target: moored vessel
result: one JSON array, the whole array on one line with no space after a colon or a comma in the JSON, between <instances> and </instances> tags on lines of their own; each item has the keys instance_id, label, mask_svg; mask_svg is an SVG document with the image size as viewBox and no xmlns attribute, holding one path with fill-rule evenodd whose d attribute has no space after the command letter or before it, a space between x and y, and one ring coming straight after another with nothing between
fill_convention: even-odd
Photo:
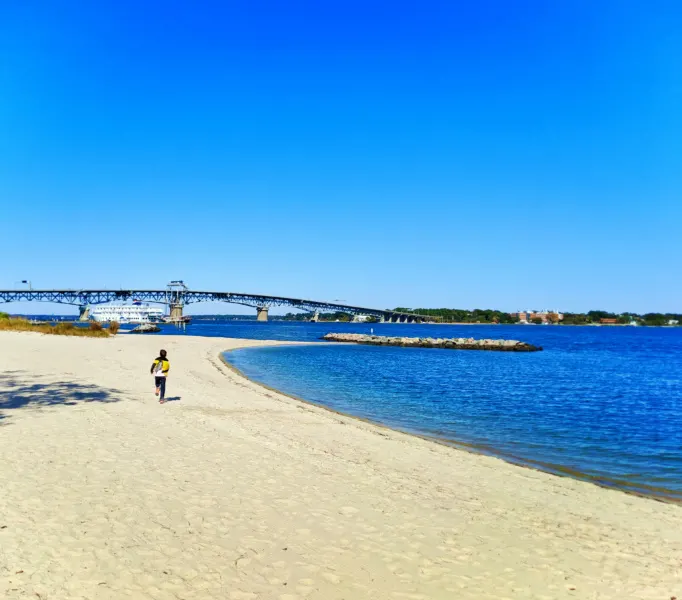
<instances>
[{"instance_id":1,"label":"moored vessel","mask_svg":"<svg viewBox=\"0 0 682 600\"><path fill-rule=\"evenodd\" d=\"M110 322L115 321L121 324L134 324L153 323L162 321L164 317L164 309L159 306L154 306L139 302L133 302L132 304L120 303L115 303L99 305L92 308L90 312L91 318L99 322Z\"/></svg>"}]
</instances>

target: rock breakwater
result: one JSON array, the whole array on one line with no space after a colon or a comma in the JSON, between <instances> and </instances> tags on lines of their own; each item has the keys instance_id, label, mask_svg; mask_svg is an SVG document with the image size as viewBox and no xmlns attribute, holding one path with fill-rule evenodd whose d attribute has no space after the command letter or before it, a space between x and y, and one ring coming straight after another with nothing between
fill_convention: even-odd
<instances>
[{"instance_id":1,"label":"rock breakwater","mask_svg":"<svg viewBox=\"0 0 682 600\"><path fill-rule=\"evenodd\" d=\"M321 338L326 341L334 342L409 347L474 350L505 351L517 352L528 352L541 351L542 347L515 340L460 338L428 338L394 337L346 333L328 333Z\"/></svg>"}]
</instances>

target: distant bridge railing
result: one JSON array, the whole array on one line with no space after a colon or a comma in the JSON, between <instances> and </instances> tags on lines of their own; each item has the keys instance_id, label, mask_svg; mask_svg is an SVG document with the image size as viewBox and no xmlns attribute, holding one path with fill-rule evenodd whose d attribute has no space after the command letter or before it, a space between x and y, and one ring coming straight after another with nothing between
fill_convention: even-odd
<instances>
[{"instance_id":1,"label":"distant bridge railing","mask_svg":"<svg viewBox=\"0 0 682 600\"><path fill-rule=\"evenodd\" d=\"M348 305L332 302L256 294L183 290L45 290L26 289L28 290L0 290L0 302L38 301L81 306L81 307L119 301L134 301L160 303L181 308L185 304L210 301L215 301L246 305L259 309L259 315L274 306L284 306L315 313L323 311L340 312L352 315L367 315L384 321L401 322L435 322L437 317L412 313Z\"/></svg>"}]
</instances>

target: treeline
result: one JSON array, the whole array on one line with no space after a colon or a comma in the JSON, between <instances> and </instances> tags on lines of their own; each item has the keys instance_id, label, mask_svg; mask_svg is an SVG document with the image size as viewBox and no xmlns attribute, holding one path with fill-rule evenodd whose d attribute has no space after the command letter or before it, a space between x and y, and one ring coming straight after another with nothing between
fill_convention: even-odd
<instances>
[{"instance_id":1,"label":"treeline","mask_svg":"<svg viewBox=\"0 0 682 600\"><path fill-rule=\"evenodd\" d=\"M672 313L652 313L640 314L627 312L619 314L606 311L595 310L584 313L563 313L563 319L559 320L557 313L547 313L547 320L562 325L592 325L603 324L602 319L615 320L615 324L628 325L633 323L643 326L666 326L672 324L682 325L682 314ZM476 309L472 310L440 308L417 308L395 307L394 312L417 314L434 317L440 322L447 323L513 324L519 322L518 316L503 311L488 309ZM352 315L341 312L320 313L319 321L336 321L347 322L352 320ZM291 321L309 321L311 313L289 313L280 319ZM543 321L539 317L530 320L538 324ZM369 322L376 322L378 319L372 318Z\"/></svg>"},{"instance_id":2,"label":"treeline","mask_svg":"<svg viewBox=\"0 0 682 600\"><path fill-rule=\"evenodd\" d=\"M600 310L595 310L585 313L563 313L563 319L559 321L557 313L548 313L548 320L559 324L572 325L585 325L602 324L603 319L611 320L615 318L615 324L629 325L633 323L644 326L666 326L672 324L682 325L682 314L674 313L652 313L640 314L628 312L619 314ZM433 316L446 323L491 323L510 324L519 322L518 316L496 310L480 309L469 310L459 309L433 309L421 308L411 309L399 307L393 310L404 312ZM538 318L534 318L533 322L543 322Z\"/></svg>"},{"instance_id":3,"label":"treeline","mask_svg":"<svg viewBox=\"0 0 682 600\"><path fill-rule=\"evenodd\" d=\"M682 324L682 314L674 313L652 313L640 314L627 312L618 314L605 311L596 310L585 313L564 313L563 324L572 325L580 325L601 324L603 318L609 320L615 319L617 324L628 325L633 323L644 326L666 326L677 321L677 325Z\"/></svg>"},{"instance_id":4,"label":"treeline","mask_svg":"<svg viewBox=\"0 0 682 600\"><path fill-rule=\"evenodd\" d=\"M399 307L394 309L396 312L413 313L428 316L437 317L440 321L448 323L488 323L513 324L519 321L518 317L502 311L487 309L476 309L472 310L440 308L436 309L419 308L413 309Z\"/></svg>"}]
</instances>

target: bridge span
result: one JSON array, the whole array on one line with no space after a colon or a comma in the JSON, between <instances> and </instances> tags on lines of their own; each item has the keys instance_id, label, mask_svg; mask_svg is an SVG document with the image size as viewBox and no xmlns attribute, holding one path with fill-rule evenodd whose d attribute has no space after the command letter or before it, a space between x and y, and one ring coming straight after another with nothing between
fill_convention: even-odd
<instances>
[{"instance_id":1,"label":"bridge span","mask_svg":"<svg viewBox=\"0 0 682 600\"><path fill-rule=\"evenodd\" d=\"M39 290L35 289L13 290L0 290L0 302L38 301L79 306L82 317L87 318L89 306L118 301L135 301L167 304L171 319L178 319L182 317L185 305L198 302L217 301L249 306L256 309L258 321L267 321L269 308L284 306L312 313L311 320L317 320L321 311L341 312L355 316L364 315L375 317L383 322L419 323L436 321L432 316L355 306L332 302L256 294L229 292L196 291L188 289L182 282L172 282L167 289L159 290Z\"/></svg>"}]
</instances>

